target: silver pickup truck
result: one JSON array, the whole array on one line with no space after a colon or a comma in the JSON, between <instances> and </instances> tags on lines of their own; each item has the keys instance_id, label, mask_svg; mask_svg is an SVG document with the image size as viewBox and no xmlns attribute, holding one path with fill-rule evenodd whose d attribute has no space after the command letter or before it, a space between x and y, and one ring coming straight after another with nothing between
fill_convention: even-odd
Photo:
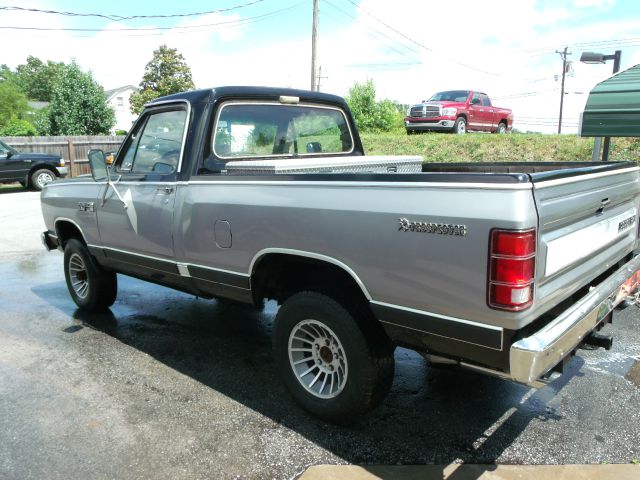
<instances>
[{"instance_id":1,"label":"silver pickup truck","mask_svg":"<svg viewBox=\"0 0 640 480\"><path fill-rule=\"evenodd\" d=\"M571 355L585 342L609 348L612 339L599 331L638 289L640 260L633 254L638 242L639 170L634 163L551 163L423 164L419 157L366 157L349 108L340 97L307 91L244 87L226 87L166 96L147 105L108 169L101 151L89 153L92 175L51 183L42 191L45 247L64 251L64 271L70 295L81 309L107 309L116 299L118 272L204 297L230 299L260 307L266 299L274 299L281 305L274 324L273 341L275 363L294 398L311 413L335 422L349 422L381 401L393 381L393 349L398 345L418 350L433 362L450 363L536 387L554 378Z\"/></svg>"}]
</instances>

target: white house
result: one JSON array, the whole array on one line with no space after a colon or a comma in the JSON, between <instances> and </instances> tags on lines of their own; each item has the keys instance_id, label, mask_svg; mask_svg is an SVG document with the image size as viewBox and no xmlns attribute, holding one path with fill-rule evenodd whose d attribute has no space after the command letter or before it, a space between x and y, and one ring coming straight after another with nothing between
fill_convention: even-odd
<instances>
[{"instance_id":1,"label":"white house","mask_svg":"<svg viewBox=\"0 0 640 480\"><path fill-rule=\"evenodd\" d=\"M130 98L131 94L139 90L137 87L131 85L127 85L118 88L106 91L107 99L107 103L115 110L116 122L112 130L112 131L119 130L129 131L137 116L131 113L130 106Z\"/></svg>"}]
</instances>

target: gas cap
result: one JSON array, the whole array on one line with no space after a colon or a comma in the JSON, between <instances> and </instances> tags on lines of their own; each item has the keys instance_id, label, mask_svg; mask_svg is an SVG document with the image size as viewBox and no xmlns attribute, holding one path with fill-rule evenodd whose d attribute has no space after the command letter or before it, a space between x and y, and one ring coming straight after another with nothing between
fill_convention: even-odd
<instances>
[{"instance_id":1,"label":"gas cap","mask_svg":"<svg viewBox=\"0 0 640 480\"><path fill-rule=\"evenodd\" d=\"M224 249L231 248L232 244L232 234L231 229L230 222L226 220L216 220L214 227L214 235L215 241L217 246Z\"/></svg>"}]
</instances>

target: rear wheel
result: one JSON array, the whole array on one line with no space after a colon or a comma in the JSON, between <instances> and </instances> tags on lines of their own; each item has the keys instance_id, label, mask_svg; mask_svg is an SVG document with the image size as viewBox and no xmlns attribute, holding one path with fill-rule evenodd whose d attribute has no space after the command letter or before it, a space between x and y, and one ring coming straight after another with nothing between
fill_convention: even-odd
<instances>
[{"instance_id":1,"label":"rear wheel","mask_svg":"<svg viewBox=\"0 0 640 480\"><path fill-rule=\"evenodd\" d=\"M341 424L352 423L360 415L373 408L384 398L392 383L394 366L392 348L382 348L367 338L350 312L333 298L317 292L301 292L290 297L281 307L276 319L273 335L274 354L277 367L288 389L301 406L318 417Z\"/></svg>"},{"instance_id":2,"label":"rear wheel","mask_svg":"<svg viewBox=\"0 0 640 480\"><path fill-rule=\"evenodd\" d=\"M458 117L455 122L453 128L453 133L458 134L462 134L466 133L466 121L464 117Z\"/></svg>"},{"instance_id":3,"label":"rear wheel","mask_svg":"<svg viewBox=\"0 0 640 480\"><path fill-rule=\"evenodd\" d=\"M47 169L41 169L34 171L30 178L30 183L31 187L38 191L42 190L45 185L55 180L56 177L54 173Z\"/></svg>"},{"instance_id":4,"label":"rear wheel","mask_svg":"<svg viewBox=\"0 0 640 480\"><path fill-rule=\"evenodd\" d=\"M106 309L114 303L117 293L117 278L115 272L107 271L100 266L91 255L86 246L79 240L72 238L66 242L64 250L64 267L66 283L71 296L78 307L90 311L100 311Z\"/></svg>"},{"instance_id":5,"label":"rear wheel","mask_svg":"<svg viewBox=\"0 0 640 480\"><path fill-rule=\"evenodd\" d=\"M497 131L498 134L505 134L507 131L507 127L505 123L504 122L500 122L498 126Z\"/></svg>"}]
</instances>

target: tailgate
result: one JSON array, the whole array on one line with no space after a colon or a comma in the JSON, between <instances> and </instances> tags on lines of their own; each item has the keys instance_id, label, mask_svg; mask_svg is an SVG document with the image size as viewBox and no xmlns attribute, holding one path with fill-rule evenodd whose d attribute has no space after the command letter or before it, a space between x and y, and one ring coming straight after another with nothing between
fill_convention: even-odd
<instances>
[{"instance_id":1,"label":"tailgate","mask_svg":"<svg viewBox=\"0 0 640 480\"><path fill-rule=\"evenodd\" d=\"M535 304L538 311L544 311L563 300L610 268L635 249L638 232L638 215L640 194L639 169L627 163L598 169L583 168L557 175L543 174L532 174L533 192L539 217L536 274Z\"/></svg>"}]
</instances>

